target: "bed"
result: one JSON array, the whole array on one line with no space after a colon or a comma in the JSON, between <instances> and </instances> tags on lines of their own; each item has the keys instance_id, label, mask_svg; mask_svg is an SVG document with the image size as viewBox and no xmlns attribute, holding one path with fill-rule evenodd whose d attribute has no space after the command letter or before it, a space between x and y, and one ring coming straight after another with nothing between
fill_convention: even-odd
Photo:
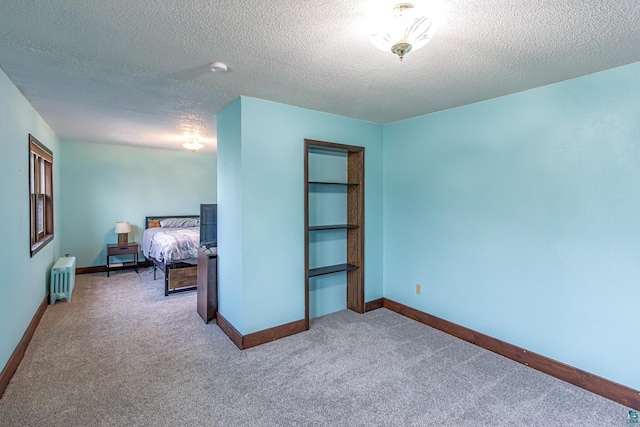
<instances>
[{"instance_id":1,"label":"bed","mask_svg":"<svg viewBox=\"0 0 640 427\"><path fill-rule=\"evenodd\" d=\"M173 293L195 290L196 286L198 250L200 243L200 221L198 215L186 215L179 216L174 215L170 216L145 216L145 228L142 240L142 251L147 261L153 263L154 269L154 279L156 279L156 272L158 268L164 273L165 297Z\"/></svg>"}]
</instances>

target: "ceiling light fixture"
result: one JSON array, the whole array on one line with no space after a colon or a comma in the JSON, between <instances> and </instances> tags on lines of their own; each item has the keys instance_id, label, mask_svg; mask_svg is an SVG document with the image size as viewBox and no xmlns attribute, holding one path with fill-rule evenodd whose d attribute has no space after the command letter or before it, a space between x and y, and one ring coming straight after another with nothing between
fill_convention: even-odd
<instances>
[{"instance_id":1,"label":"ceiling light fixture","mask_svg":"<svg viewBox=\"0 0 640 427\"><path fill-rule=\"evenodd\" d=\"M390 51L399 56L401 62L405 55L411 51L416 50L426 45L433 35L435 29L432 19L426 16L417 9L413 4L407 3L399 3L394 6L391 11L391 16L386 16L380 23L379 30L372 34L372 40L376 46L385 51Z\"/></svg>"},{"instance_id":2,"label":"ceiling light fixture","mask_svg":"<svg viewBox=\"0 0 640 427\"><path fill-rule=\"evenodd\" d=\"M203 144L198 141L199 139L197 135L192 135L194 136L187 136L187 140L183 143L183 147L187 148L188 149L192 152L194 153L198 150L204 147L204 144Z\"/></svg>"},{"instance_id":3,"label":"ceiling light fixture","mask_svg":"<svg viewBox=\"0 0 640 427\"><path fill-rule=\"evenodd\" d=\"M210 66L211 71L221 73L226 73L228 70L227 65L221 62L213 62L215 63L211 63Z\"/></svg>"}]
</instances>

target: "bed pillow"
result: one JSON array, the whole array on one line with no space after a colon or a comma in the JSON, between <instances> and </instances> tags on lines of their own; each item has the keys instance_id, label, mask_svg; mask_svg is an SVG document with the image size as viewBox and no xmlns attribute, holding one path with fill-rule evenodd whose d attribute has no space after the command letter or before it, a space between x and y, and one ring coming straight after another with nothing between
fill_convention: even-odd
<instances>
[{"instance_id":1,"label":"bed pillow","mask_svg":"<svg viewBox=\"0 0 640 427\"><path fill-rule=\"evenodd\" d=\"M197 227L201 224L199 218L167 218L160 221L161 227Z\"/></svg>"},{"instance_id":2,"label":"bed pillow","mask_svg":"<svg viewBox=\"0 0 640 427\"><path fill-rule=\"evenodd\" d=\"M159 220L148 220L147 227L148 228L157 228L161 227L161 221Z\"/></svg>"}]
</instances>

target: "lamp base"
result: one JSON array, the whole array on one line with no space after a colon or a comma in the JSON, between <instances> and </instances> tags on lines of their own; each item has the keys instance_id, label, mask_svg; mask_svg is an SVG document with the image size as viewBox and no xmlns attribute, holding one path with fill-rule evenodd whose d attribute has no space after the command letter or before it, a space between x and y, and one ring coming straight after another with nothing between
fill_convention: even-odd
<instances>
[{"instance_id":1,"label":"lamp base","mask_svg":"<svg viewBox=\"0 0 640 427\"><path fill-rule=\"evenodd\" d=\"M128 243L128 233L121 233L119 234L118 235L118 244L121 245L127 245Z\"/></svg>"}]
</instances>

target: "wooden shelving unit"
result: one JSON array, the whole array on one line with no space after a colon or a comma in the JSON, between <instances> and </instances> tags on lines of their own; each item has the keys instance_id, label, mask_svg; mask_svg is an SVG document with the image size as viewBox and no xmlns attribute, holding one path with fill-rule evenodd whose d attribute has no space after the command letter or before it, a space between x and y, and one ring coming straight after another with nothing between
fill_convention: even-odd
<instances>
[{"instance_id":1,"label":"wooden shelving unit","mask_svg":"<svg viewBox=\"0 0 640 427\"><path fill-rule=\"evenodd\" d=\"M309 329L309 278L327 274L342 272L347 272L347 308L359 313L364 313L365 309L364 296L364 147L355 146L312 140L305 140L304 188L305 194L305 316L306 328ZM347 224L309 225L309 193L315 186L345 186L347 190ZM314 232L322 232L326 230L340 230L346 230L347 259L345 263L309 269L309 233ZM344 153L347 157L347 182L337 182L309 181L309 149L317 152L336 153Z\"/></svg>"}]
</instances>

